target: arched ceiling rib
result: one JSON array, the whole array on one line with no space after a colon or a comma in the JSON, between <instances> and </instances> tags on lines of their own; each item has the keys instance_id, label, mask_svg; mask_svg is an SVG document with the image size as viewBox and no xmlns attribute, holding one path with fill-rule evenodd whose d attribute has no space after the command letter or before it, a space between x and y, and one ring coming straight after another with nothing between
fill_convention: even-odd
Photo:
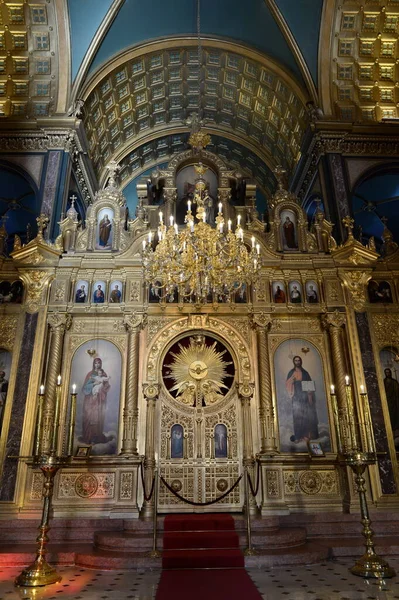
<instances>
[{"instance_id":1,"label":"arched ceiling rib","mask_svg":"<svg viewBox=\"0 0 399 600\"><path fill-rule=\"evenodd\" d=\"M331 91L335 116L346 121L366 121L373 122L398 118L399 88L398 41L399 15L399 2L395 0L383 0L368 2L361 0L346 0L336 9L332 54L333 58Z\"/></svg>"},{"instance_id":2,"label":"arched ceiling rib","mask_svg":"<svg viewBox=\"0 0 399 600\"><path fill-rule=\"evenodd\" d=\"M168 133L189 131L185 120L198 108L199 82L200 77L195 39L174 45L166 44L150 45L146 53L136 51L110 65L103 77L94 79L85 94L86 106L85 125L94 166L100 181L105 177L104 168L111 159L120 160L146 139ZM201 99L202 111L210 132L234 139L246 147L251 146L270 168L281 162L291 171L300 157L300 146L307 123L307 115L304 104L306 99L297 84L277 65L259 54L230 43L213 40L204 42L202 71L204 83Z\"/></svg>"}]
</instances>

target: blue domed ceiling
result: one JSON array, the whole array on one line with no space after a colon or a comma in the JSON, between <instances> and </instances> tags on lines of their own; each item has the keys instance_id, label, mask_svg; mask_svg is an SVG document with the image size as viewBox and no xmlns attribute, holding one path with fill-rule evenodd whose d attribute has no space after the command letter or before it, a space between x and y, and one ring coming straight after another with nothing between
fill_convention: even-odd
<instances>
[{"instance_id":1,"label":"blue domed ceiling","mask_svg":"<svg viewBox=\"0 0 399 600\"><path fill-rule=\"evenodd\" d=\"M304 81L293 53L268 5L272 0L209 0L201 0L201 35L208 37L221 37L241 42L266 54L280 63L295 76L298 81ZM101 43L91 66L92 72L124 49L132 46L165 37L178 36L191 36L196 34L196 0L152 0L148 2L137 0L125 0ZM317 83L317 62L320 24L323 0L275 0L276 6L283 16L306 62L315 83ZM72 68L72 77L75 78L81 63L100 24L113 4L112 0L68 0L71 26Z\"/></svg>"}]
</instances>

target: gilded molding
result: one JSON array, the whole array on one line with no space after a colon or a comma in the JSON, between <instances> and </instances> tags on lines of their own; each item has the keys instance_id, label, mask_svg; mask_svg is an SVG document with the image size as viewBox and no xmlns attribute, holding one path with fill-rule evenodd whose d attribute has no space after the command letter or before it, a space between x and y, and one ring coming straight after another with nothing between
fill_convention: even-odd
<instances>
[{"instance_id":1,"label":"gilded molding","mask_svg":"<svg viewBox=\"0 0 399 600\"><path fill-rule=\"evenodd\" d=\"M14 347L17 331L18 320L18 316L5 315L3 314L0 319L0 342L1 348L12 352Z\"/></svg>"}]
</instances>

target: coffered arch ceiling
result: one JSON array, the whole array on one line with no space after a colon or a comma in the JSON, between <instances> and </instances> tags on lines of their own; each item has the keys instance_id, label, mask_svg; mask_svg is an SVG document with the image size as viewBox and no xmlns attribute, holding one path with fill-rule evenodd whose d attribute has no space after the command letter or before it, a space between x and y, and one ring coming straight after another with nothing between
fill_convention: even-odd
<instances>
[{"instance_id":1,"label":"coffered arch ceiling","mask_svg":"<svg viewBox=\"0 0 399 600\"><path fill-rule=\"evenodd\" d=\"M104 184L107 174L105 167L111 160L122 161L126 155L152 140L164 135L188 132L189 128L186 122L191 113L197 111L199 92L201 97L201 107L207 131L242 145L258 156L270 170L279 163L292 171L300 157L300 146L307 124L306 97L302 89L289 74L273 61L254 51L237 44L220 40L204 40L201 69L198 64L197 42L195 38L190 40L171 40L150 44L143 48L124 53L93 77L83 93L86 107L85 126L94 167L100 182ZM203 84L200 93L200 80Z\"/></svg>"},{"instance_id":2,"label":"coffered arch ceiling","mask_svg":"<svg viewBox=\"0 0 399 600\"><path fill-rule=\"evenodd\" d=\"M345 121L361 121L376 122L398 118L399 94L399 71L398 48L399 18L399 0L347 0L338 4L333 21L333 29L334 35L332 45L331 94L333 115Z\"/></svg>"}]
</instances>

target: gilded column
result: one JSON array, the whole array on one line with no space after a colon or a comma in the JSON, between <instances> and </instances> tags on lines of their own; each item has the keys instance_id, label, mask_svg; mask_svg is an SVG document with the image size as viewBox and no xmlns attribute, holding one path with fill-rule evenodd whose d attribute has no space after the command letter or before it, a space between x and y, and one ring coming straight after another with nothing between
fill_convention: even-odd
<instances>
[{"instance_id":1,"label":"gilded column","mask_svg":"<svg viewBox=\"0 0 399 600\"><path fill-rule=\"evenodd\" d=\"M329 333L331 344L333 369L334 375L334 382L336 393L338 408L340 411L345 410L346 404L346 394L345 377L348 373L345 361L345 355L344 346L342 338L343 334L343 326L345 323L345 315L336 311L335 313L323 315L322 320L322 325Z\"/></svg>"},{"instance_id":2,"label":"gilded column","mask_svg":"<svg viewBox=\"0 0 399 600\"><path fill-rule=\"evenodd\" d=\"M134 315L126 315L124 323L128 334L128 352L125 401L123 413L123 434L121 454L124 455L138 456L137 443L138 409L138 390L139 368L139 349L140 333L142 326L142 318Z\"/></svg>"},{"instance_id":3,"label":"gilded column","mask_svg":"<svg viewBox=\"0 0 399 600\"><path fill-rule=\"evenodd\" d=\"M268 321L264 323L256 323L257 338L259 362L259 381L260 385L259 402L259 413L261 432L261 454L269 454L277 452L275 434L274 411L272 396L272 392L270 367L267 335L272 321Z\"/></svg>"},{"instance_id":4,"label":"gilded column","mask_svg":"<svg viewBox=\"0 0 399 600\"><path fill-rule=\"evenodd\" d=\"M251 400L253 396L254 388L254 383L244 383L242 384L237 384L237 391L242 405L243 427L243 466L248 468L248 472L253 482L254 480L254 473L253 442L252 431L251 408ZM250 492L249 497L249 501L250 513L254 514L257 509L255 499Z\"/></svg>"},{"instance_id":5,"label":"gilded column","mask_svg":"<svg viewBox=\"0 0 399 600\"><path fill-rule=\"evenodd\" d=\"M153 480L156 463L155 456L155 418L156 408L159 392L159 384L143 384L143 392L147 402L146 436L145 447L144 470L145 491L148 496L150 494ZM153 514L154 493L149 500L144 499L142 509L142 516L146 518L151 518Z\"/></svg>"},{"instance_id":6,"label":"gilded column","mask_svg":"<svg viewBox=\"0 0 399 600\"><path fill-rule=\"evenodd\" d=\"M46 376L45 391L45 403L43 413L43 427L42 448L43 452L49 452L51 443L51 436L54 424L54 414L55 394L57 378L61 370L63 344L65 332L70 328L72 321L71 315L67 313L51 313L48 318L48 322L51 332L51 339L49 353L49 362Z\"/></svg>"}]
</instances>

